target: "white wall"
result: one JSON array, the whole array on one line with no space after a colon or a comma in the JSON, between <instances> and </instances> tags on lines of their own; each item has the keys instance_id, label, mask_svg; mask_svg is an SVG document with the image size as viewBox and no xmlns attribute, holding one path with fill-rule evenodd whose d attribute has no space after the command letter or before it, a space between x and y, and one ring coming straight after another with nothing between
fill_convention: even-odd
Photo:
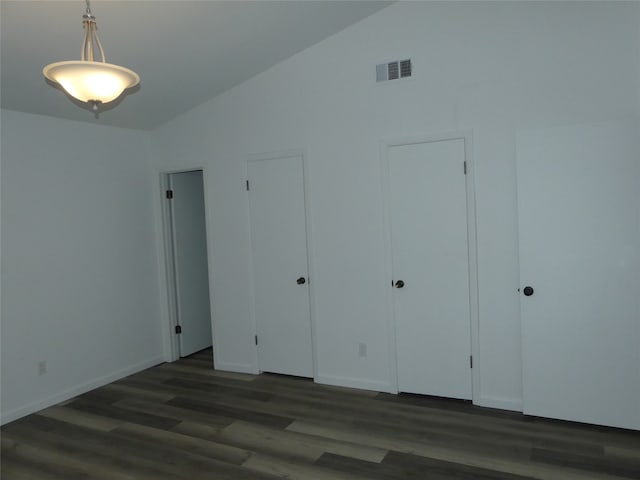
<instances>
[{"instance_id":1,"label":"white wall","mask_svg":"<svg viewBox=\"0 0 640 480\"><path fill-rule=\"evenodd\" d=\"M154 238L151 168L149 164L149 133L112 128L2 110L2 323L1 328L2 422L8 421L122 376L162 361L161 329L158 320L157 267ZM41 361L47 361L48 373L39 376L37 365Z\"/></svg>"},{"instance_id":2,"label":"white wall","mask_svg":"<svg viewBox=\"0 0 640 480\"><path fill-rule=\"evenodd\" d=\"M386 291L389 287L382 217L379 143L381 139L460 129L473 129L477 210L479 276L479 350L474 367L480 369L480 396L474 399L477 404L521 409L521 363L515 153L515 131L521 128L589 122L640 114L638 98L640 46L638 41L639 3L455 3L401 2L318 44L158 129L153 135L154 159L160 170L205 165L211 235L214 338L218 368L253 371L257 368L249 296L249 262L248 201L244 185L246 156L290 149L305 149L309 165L313 253L318 381L381 389L393 389L387 331ZM375 64L386 60L412 58L415 68L414 79L375 85ZM358 342L368 343L368 357L358 358Z\"/></svg>"}]
</instances>

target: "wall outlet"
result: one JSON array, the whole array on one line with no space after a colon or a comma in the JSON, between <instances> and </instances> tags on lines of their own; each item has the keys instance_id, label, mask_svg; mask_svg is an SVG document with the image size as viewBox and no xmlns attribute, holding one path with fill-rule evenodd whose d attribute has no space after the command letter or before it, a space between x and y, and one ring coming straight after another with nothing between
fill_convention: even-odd
<instances>
[{"instance_id":1,"label":"wall outlet","mask_svg":"<svg viewBox=\"0 0 640 480\"><path fill-rule=\"evenodd\" d=\"M46 361L39 361L37 365L38 375L41 376L47 373L47 365Z\"/></svg>"},{"instance_id":2,"label":"wall outlet","mask_svg":"<svg viewBox=\"0 0 640 480\"><path fill-rule=\"evenodd\" d=\"M358 352L360 357L366 357L367 353L367 347L366 343L362 342L360 342L358 346Z\"/></svg>"}]
</instances>

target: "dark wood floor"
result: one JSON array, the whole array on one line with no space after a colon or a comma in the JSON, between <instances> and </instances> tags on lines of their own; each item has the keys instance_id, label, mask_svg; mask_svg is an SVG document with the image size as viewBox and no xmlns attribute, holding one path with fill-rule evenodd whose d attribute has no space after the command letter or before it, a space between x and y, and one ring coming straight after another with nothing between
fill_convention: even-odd
<instances>
[{"instance_id":1,"label":"dark wood floor","mask_svg":"<svg viewBox=\"0 0 640 480\"><path fill-rule=\"evenodd\" d=\"M550 479L567 480L640 478L640 433L636 432L524 417L519 414L475 407L466 402L408 395L393 395L317 385L309 380L273 375L253 376L212 371L212 355L210 349L172 364L162 364L4 426L1 432L2 480L95 479L107 480L142 479L321 479Z\"/></svg>"}]
</instances>

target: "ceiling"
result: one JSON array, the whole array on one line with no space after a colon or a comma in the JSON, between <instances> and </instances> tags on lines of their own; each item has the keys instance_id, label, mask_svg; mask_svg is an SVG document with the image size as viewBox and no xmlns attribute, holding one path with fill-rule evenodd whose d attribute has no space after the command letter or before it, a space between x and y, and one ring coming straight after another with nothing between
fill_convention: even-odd
<instances>
[{"instance_id":1,"label":"ceiling","mask_svg":"<svg viewBox=\"0 0 640 480\"><path fill-rule=\"evenodd\" d=\"M0 95L2 108L63 118L137 129L152 129L265 70L283 60L389 5L389 1L244 1L139 0L135 1L91 0L92 13L96 16L99 34L108 62L131 68L141 76L140 86L104 108L97 118L85 105L72 101L68 96L46 82L41 72L46 64L66 60L79 60L83 34L81 18L85 10L85 0L65 1L0 0L0 36L1 62Z\"/></svg>"}]
</instances>

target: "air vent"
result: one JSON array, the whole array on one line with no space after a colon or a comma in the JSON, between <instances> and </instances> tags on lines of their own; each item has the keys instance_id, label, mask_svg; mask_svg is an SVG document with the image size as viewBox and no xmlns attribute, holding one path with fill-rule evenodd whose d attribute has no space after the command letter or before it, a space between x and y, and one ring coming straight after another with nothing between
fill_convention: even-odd
<instances>
[{"instance_id":1,"label":"air vent","mask_svg":"<svg viewBox=\"0 0 640 480\"><path fill-rule=\"evenodd\" d=\"M400 77L402 78L411 77L412 73L412 68L411 61L412 60L408 59L407 60L403 60L399 62L400 64Z\"/></svg>"},{"instance_id":2,"label":"air vent","mask_svg":"<svg viewBox=\"0 0 640 480\"><path fill-rule=\"evenodd\" d=\"M407 60L396 61L380 64L376 66L376 81L381 82L403 78L407 78L412 76L412 64L410 59L405 59Z\"/></svg>"},{"instance_id":3,"label":"air vent","mask_svg":"<svg viewBox=\"0 0 640 480\"><path fill-rule=\"evenodd\" d=\"M388 79L391 80L398 79L399 77L399 71L398 62L390 62L392 63L388 63Z\"/></svg>"}]
</instances>

